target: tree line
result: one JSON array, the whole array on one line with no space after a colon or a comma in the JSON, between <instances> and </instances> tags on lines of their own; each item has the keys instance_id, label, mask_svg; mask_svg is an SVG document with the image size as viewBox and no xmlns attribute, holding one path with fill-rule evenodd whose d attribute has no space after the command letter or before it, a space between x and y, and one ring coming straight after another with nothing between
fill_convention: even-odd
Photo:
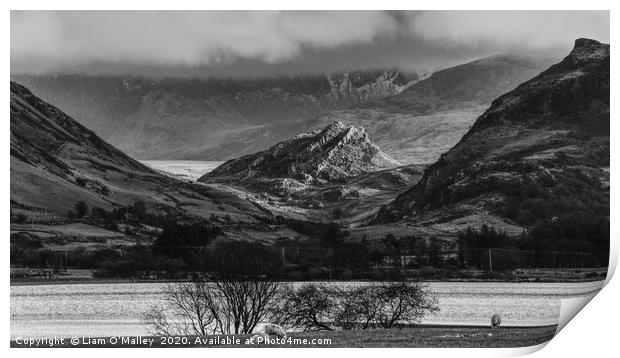
<instances>
[{"instance_id":1,"label":"tree line","mask_svg":"<svg viewBox=\"0 0 620 358\"><path fill-rule=\"evenodd\" d=\"M300 286L272 280L256 274L240 276L222 275L210 273L197 276L190 282L168 284L164 290L163 304L152 306L144 315L144 321L150 334L168 336L185 335L252 334L260 323L269 322L276 323L288 330L318 331L325 330L346 330L379 328L388 329L404 324L417 324L427 315L439 310L435 294L424 284L417 281L389 281L366 285L344 286L309 283Z\"/></svg>"},{"instance_id":2,"label":"tree line","mask_svg":"<svg viewBox=\"0 0 620 358\"><path fill-rule=\"evenodd\" d=\"M164 279L187 278L194 272L207 271L219 266L232 272L254 264L271 277L283 280L308 280L399 279L405 277L434 278L459 278L469 269L501 271L522 268L606 267L608 263L609 251L609 222L607 218L581 213L573 213L539 221L529 230L520 235L512 236L487 225L476 228L467 228L458 234L456 240L443 240L433 237L404 236L398 237L391 234L376 240L352 240L348 231L335 224L317 224L290 220L286 224L309 236L311 240L293 241L268 245L255 242L223 239L223 232L215 220L181 221L172 215L155 215L148 212L145 203L138 201L131 205L107 211L97 207L89 208L79 201L75 206L76 215L87 216L95 224L117 230L123 230L130 235L136 235L135 229L145 225L154 229L147 234L157 238L151 243L95 249L79 248L59 251L44 248L38 239L27 234L18 233L11 236L11 265L58 269L68 267L94 269L96 277L116 277L146 279Z\"/></svg>"}]
</instances>

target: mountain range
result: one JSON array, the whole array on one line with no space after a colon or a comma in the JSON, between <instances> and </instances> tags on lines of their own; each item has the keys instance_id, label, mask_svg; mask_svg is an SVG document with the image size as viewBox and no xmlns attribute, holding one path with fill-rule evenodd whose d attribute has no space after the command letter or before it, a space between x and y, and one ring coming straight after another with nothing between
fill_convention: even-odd
<instances>
[{"instance_id":1,"label":"mountain range","mask_svg":"<svg viewBox=\"0 0 620 358\"><path fill-rule=\"evenodd\" d=\"M270 79L184 79L166 78L156 79L133 76L43 75L12 75L13 79L25 85L41 98L58 106L110 143L136 159L212 160L221 161L264 150L299 133L318 130L335 121L362 126L389 155L404 163L428 163L455 144L482 111L495 98L542 71L552 63L553 59L536 59L514 56L494 56L423 76L390 70L361 71L335 75L311 75Z\"/></svg>"},{"instance_id":2,"label":"mountain range","mask_svg":"<svg viewBox=\"0 0 620 358\"><path fill-rule=\"evenodd\" d=\"M349 72L341 75L313 75L293 77L257 79L213 79L145 78L131 75L125 76L47 75L40 76L24 75L14 75L13 79L25 85L43 99L57 105L110 143L137 159L187 159L220 160L250 153L237 143L220 139L239 132L277 122L290 122L311 118L335 109L351 107L367 101L393 95L400 92L418 78L415 74L406 76L396 71ZM209 148L197 152L196 147L209 142Z\"/></svg>"}]
</instances>

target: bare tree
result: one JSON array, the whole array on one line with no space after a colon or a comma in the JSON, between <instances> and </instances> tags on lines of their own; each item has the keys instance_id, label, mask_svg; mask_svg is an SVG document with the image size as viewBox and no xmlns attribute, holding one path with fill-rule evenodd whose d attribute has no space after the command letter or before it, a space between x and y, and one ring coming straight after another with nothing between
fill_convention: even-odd
<instances>
[{"instance_id":1,"label":"bare tree","mask_svg":"<svg viewBox=\"0 0 620 358\"><path fill-rule=\"evenodd\" d=\"M256 277L246 278L239 279L223 279L219 278L213 279L214 290L216 295L211 301L218 301L217 307L214 311L216 319L219 329L222 334L247 334L252 333L257 324L261 322L273 313L273 308L277 298L281 291L282 284L278 282Z\"/></svg>"},{"instance_id":2,"label":"bare tree","mask_svg":"<svg viewBox=\"0 0 620 358\"><path fill-rule=\"evenodd\" d=\"M341 287L311 284L306 284L296 290L289 288L284 295L278 318L279 323L286 326L308 330L331 330L338 328L345 330L358 329L366 329L378 326L384 328L391 328L397 323L418 323L427 314L438 310L436 298L426 285L418 282L404 281L388 282L375 285Z\"/></svg>"},{"instance_id":3,"label":"bare tree","mask_svg":"<svg viewBox=\"0 0 620 358\"><path fill-rule=\"evenodd\" d=\"M190 283L173 284L167 285L164 294L166 303L162 306L154 306L145 315L145 321L151 334L162 335L196 335L219 334L245 334L252 333L257 324L270 317L278 295L282 291L280 283L256 276L250 277L225 277L217 275L205 275L197 277Z\"/></svg>"},{"instance_id":4,"label":"bare tree","mask_svg":"<svg viewBox=\"0 0 620 358\"><path fill-rule=\"evenodd\" d=\"M333 291L328 287L324 285L310 284L305 284L297 289L288 286L283 295L283 299L278 310L277 320L281 325L311 331L328 330L332 330L335 328L328 322L336 306Z\"/></svg>"},{"instance_id":5,"label":"bare tree","mask_svg":"<svg viewBox=\"0 0 620 358\"><path fill-rule=\"evenodd\" d=\"M164 335L168 336L177 335L204 335L214 333L216 316L214 314L214 308L215 304L212 300L211 289L204 280L197 279L191 282L176 284L167 284L164 290L164 304L160 306L153 306L145 315L144 319L150 333L154 335Z\"/></svg>"},{"instance_id":6,"label":"bare tree","mask_svg":"<svg viewBox=\"0 0 620 358\"><path fill-rule=\"evenodd\" d=\"M375 286L368 285L346 288L341 288L337 290L338 302L338 309L334 318L337 325L343 329L367 329L372 327L381 308L381 304L376 298L378 292Z\"/></svg>"},{"instance_id":7,"label":"bare tree","mask_svg":"<svg viewBox=\"0 0 620 358\"><path fill-rule=\"evenodd\" d=\"M360 321L363 320L363 314L364 307L362 307L363 302L360 299L360 295L366 295L364 287L354 287L350 288L338 287L333 289L334 298L336 303L333 316L335 325L344 330L351 330L360 327Z\"/></svg>"},{"instance_id":8,"label":"bare tree","mask_svg":"<svg viewBox=\"0 0 620 358\"><path fill-rule=\"evenodd\" d=\"M391 328L394 324L399 322L412 323L418 323L426 314L438 311L437 300L425 284L415 281L399 281L385 283L373 288L374 294L374 301L377 306L373 321L380 326L384 328Z\"/></svg>"}]
</instances>

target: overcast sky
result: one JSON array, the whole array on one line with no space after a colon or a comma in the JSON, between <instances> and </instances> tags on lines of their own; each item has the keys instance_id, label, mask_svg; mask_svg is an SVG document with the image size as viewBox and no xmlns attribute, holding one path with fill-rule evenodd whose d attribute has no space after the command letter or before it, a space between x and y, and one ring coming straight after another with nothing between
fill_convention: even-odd
<instances>
[{"instance_id":1,"label":"overcast sky","mask_svg":"<svg viewBox=\"0 0 620 358\"><path fill-rule=\"evenodd\" d=\"M77 72L98 73L125 73L175 75L263 76L303 73L319 73L363 69L398 68L415 71L435 70L498 53L540 54L561 57L569 52L576 38L587 37L609 43L609 13L605 11L421 11L395 12L367 11L313 11L291 12L256 11L11 11L11 73Z\"/></svg>"}]
</instances>

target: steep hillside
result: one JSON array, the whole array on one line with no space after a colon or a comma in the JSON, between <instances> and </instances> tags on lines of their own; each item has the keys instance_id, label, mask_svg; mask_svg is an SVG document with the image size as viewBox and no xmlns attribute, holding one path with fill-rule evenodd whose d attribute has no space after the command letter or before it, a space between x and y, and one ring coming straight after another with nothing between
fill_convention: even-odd
<instances>
[{"instance_id":1,"label":"steep hillside","mask_svg":"<svg viewBox=\"0 0 620 358\"><path fill-rule=\"evenodd\" d=\"M109 197L116 195L106 183L105 176L118 181L121 177L138 176L147 181L154 181L163 179L147 167L131 159L115 148L106 143L89 130L72 119L56 108L40 100L24 87L11 81L11 200L14 206L54 211L64 215L75 201L82 199L105 206L115 200Z\"/></svg>"},{"instance_id":2,"label":"steep hillside","mask_svg":"<svg viewBox=\"0 0 620 358\"><path fill-rule=\"evenodd\" d=\"M475 216L489 215L506 223L526 227L541 219L547 219L573 212L599 216L609 216L609 45L586 39L578 39L572 52L559 63L495 100L487 111L477 119L473 126L457 144L426 170L420 182L381 210L372 222L385 223L406 220L421 222L453 221L467 216L474 222Z\"/></svg>"},{"instance_id":3,"label":"steep hillside","mask_svg":"<svg viewBox=\"0 0 620 358\"><path fill-rule=\"evenodd\" d=\"M83 201L90 207L98 207L107 210L132 204L138 200L144 201L152 213L175 213L189 217L208 217L212 215L232 215L238 219L252 222L265 215L259 208L232 195L207 187L181 182L161 175L129 157L103 140L60 110L36 97L26 88L11 81L11 110L10 115L11 137L10 151L11 163L11 210L13 215L23 214L31 221L55 221L64 219L78 201Z\"/></svg>"}]
</instances>

